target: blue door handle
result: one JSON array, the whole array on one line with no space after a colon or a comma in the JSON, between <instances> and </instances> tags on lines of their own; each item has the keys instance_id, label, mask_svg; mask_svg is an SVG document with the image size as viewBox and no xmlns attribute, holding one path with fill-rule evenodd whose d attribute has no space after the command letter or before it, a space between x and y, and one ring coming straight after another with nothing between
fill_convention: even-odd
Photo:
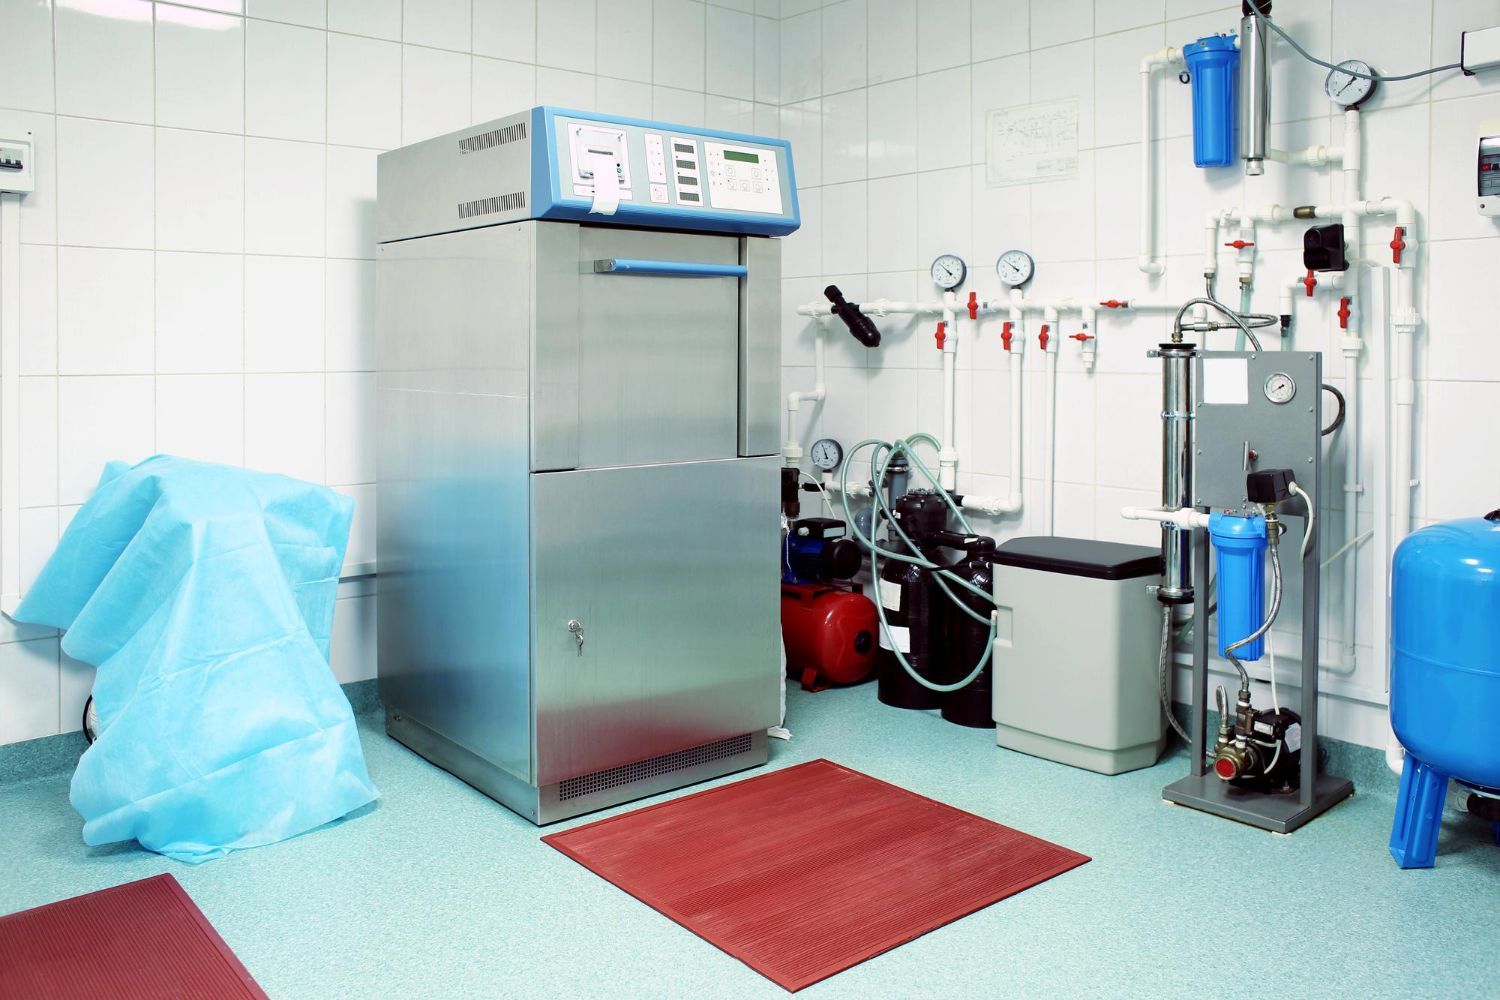
<instances>
[{"instance_id":1,"label":"blue door handle","mask_svg":"<svg viewBox=\"0 0 1500 1000\"><path fill-rule=\"evenodd\" d=\"M723 264L637 259L614 258L610 259L595 259L593 269L595 273L682 277L746 277L747 267L741 264Z\"/></svg>"}]
</instances>

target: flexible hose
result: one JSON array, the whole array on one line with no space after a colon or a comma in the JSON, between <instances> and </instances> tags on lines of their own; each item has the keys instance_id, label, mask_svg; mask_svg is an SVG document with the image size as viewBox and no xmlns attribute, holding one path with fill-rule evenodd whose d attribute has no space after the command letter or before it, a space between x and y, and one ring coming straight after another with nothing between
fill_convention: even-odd
<instances>
[{"instance_id":1,"label":"flexible hose","mask_svg":"<svg viewBox=\"0 0 1500 1000\"><path fill-rule=\"evenodd\" d=\"M1165 604L1162 608L1162 633L1158 667L1159 681L1159 695L1162 707L1172 728L1184 741L1191 743L1191 737L1175 716L1170 695L1170 680L1172 637L1171 625L1172 607Z\"/></svg>"},{"instance_id":2,"label":"flexible hose","mask_svg":"<svg viewBox=\"0 0 1500 1000\"><path fill-rule=\"evenodd\" d=\"M1289 486L1290 490L1304 501L1307 509L1307 516L1302 544L1300 551L1301 558L1305 560L1316 536L1316 505L1310 494L1294 480Z\"/></svg>"},{"instance_id":3,"label":"flexible hose","mask_svg":"<svg viewBox=\"0 0 1500 1000\"><path fill-rule=\"evenodd\" d=\"M1256 351L1263 350L1262 346L1251 328L1252 325L1265 326L1280 322L1276 317L1252 314L1243 317L1213 297L1197 297L1184 303L1174 318L1173 327L1180 335L1183 317L1193 305L1210 306L1234 323L1249 341ZM1265 321L1254 324L1247 324L1249 320Z\"/></svg>"},{"instance_id":4,"label":"flexible hose","mask_svg":"<svg viewBox=\"0 0 1500 1000\"><path fill-rule=\"evenodd\" d=\"M932 571L934 581L956 606L972 618L988 625L988 635L983 654L969 674L959 681L948 684L935 683L920 675L892 640L890 651L911 679L923 687L938 693L950 693L966 687L979 677L991 659L995 636L995 618L980 615L949 589L945 578L993 603L993 595L952 573L950 569L926 559L893 515L879 486L892 459L898 456L905 457L911 468L925 476L953 513L966 534L973 534L972 528L949 493L941 487L938 477L918 458L912 445L925 442L939 451L942 447L933 436L923 433L889 442L871 438L861 441L850 450L840 471L840 490L845 518L855 536L870 551L872 576L880 580L879 558L883 557L919 566ZM847 485L849 468L856 454L866 447L872 448L870 462L874 504L886 515L888 524L908 548L907 554L886 549L864 535L856 523L849 505ZM883 632L890 634L883 602L876 601L876 610Z\"/></svg>"}]
</instances>

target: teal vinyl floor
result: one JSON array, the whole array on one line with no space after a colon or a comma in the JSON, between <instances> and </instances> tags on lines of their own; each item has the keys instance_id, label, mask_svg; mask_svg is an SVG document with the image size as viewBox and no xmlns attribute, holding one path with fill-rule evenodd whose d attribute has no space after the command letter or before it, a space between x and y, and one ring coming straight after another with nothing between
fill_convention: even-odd
<instances>
[{"instance_id":1,"label":"teal vinyl floor","mask_svg":"<svg viewBox=\"0 0 1500 1000\"><path fill-rule=\"evenodd\" d=\"M1500 952L1500 854L1487 823L1450 814L1435 870L1399 872L1385 850L1393 806L1388 782L1378 782L1290 837L1277 836L1161 802L1158 790L1186 768L1180 755L1145 771L1109 778L996 749L988 732L960 729L935 716L882 707L868 687L789 697L790 743L772 741L773 769L822 756L1093 856L1092 862L805 990L805 997L1479 997L1500 995L1493 961ZM539 830L389 740L374 715L363 717L364 750L383 799L362 814L292 841L191 868L128 845L86 849L67 799L67 773L0 784L0 914L167 871L175 875L272 998L380 997L776 997L783 990L538 841Z\"/></svg>"}]
</instances>

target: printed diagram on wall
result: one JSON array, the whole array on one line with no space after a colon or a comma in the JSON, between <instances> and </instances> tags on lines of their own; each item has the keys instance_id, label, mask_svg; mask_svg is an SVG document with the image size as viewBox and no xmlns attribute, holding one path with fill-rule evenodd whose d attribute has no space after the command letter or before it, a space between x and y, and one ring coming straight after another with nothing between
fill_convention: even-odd
<instances>
[{"instance_id":1,"label":"printed diagram on wall","mask_svg":"<svg viewBox=\"0 0 1500 1000\"><path fill-rule=\"evenodd\" d=\"M1079 107L1076 98L988 111L986 132L987 162L986 180L991 187L1070 178L1076 176L1078 168L1078 133Z\"/></svg>"}]
</instances>

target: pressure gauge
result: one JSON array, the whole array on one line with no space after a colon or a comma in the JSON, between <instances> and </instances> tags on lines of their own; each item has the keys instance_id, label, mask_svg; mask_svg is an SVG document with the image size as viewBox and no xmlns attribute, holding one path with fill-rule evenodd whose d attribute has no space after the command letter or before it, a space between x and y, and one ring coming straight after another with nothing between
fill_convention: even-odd
<instances>
[{"instance_id":1,"label":"pressure gauge","mask_svg":"<svg viewBox=\"0 0 1500 1000\"><path fill-rule=\"evenodd\" d=\"M1034 259L1025 251L1014 249L1002 253L996 263L997 273L1002 283L1011 288L1021 287L1032 279L1035 269Z\"/></svg>"},{"instance_id":2,"label":"pressure gauge","mask_svg":"<svg viewBox=\"0 0 1500 1000\"><path fill-rule=\"evenodd\" d=\"M1296 385L1294 380L1288 373L1278 372L1268 376L1264 386L1265 395L1270 402L1280 405L1291 401L1296 392Z\"/></svg>"},{"instance_id":3,"label":"pressure gauge","mask_svg":"<svg viewBox=\"0 0 1500 1000\"><path fill-rule=\"evenodd\" d=\"M822 472L831 472L839 467L843 459L843 453L840 444L832 438L822 438L813 443L810 450L810 457L814 466Z\"/></svg>"},{"instance_id":4,"label":"pressure gauge","mask_svg":"<svg viewBox=\"0 0 1500 1000\"><path fill-rule=\"evenodd\" d=\"M1330 71L1325 80L1325 94L1336 104L1345 109L1356 108L1367 100L1375 92L1376 80L1367 78L1375 73L1368 63L1357 59L1350 59L1339 63L1337 67ZM1355 76L1355 72L1366 76Z\"/></svg>"},{"instance_id":5,"label":"pressure gauge","mask_svg":"<svg viewBox=\"0 0 1500 1000\"><path fill-rule=\"evenodd\" d=\"M931 266L931 278L943 290L952 290L964 282L966 275L966 265L961 258L953 254L943 254L934 259Z\"/></svg>"}]
</instances>

